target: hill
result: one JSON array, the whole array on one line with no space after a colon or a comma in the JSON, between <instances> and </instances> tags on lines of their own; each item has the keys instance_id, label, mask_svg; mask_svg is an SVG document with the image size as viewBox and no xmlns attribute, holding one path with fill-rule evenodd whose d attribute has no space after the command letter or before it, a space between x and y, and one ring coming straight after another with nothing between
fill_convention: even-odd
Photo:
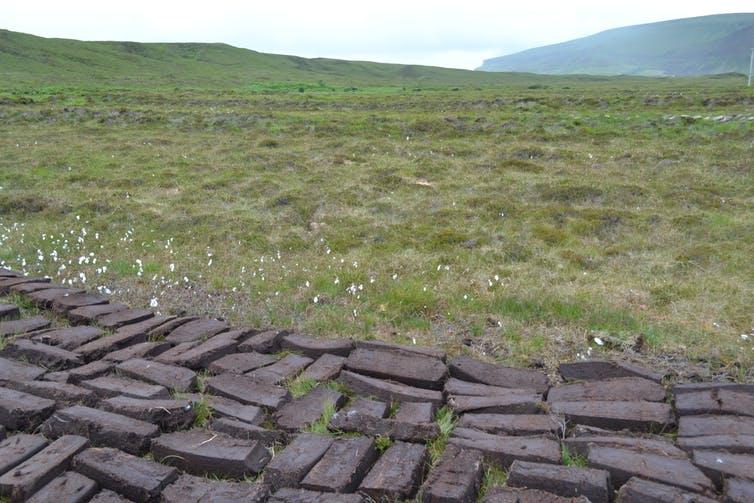
<instances>
[{"instance_id":1,"label":"hill","mask_svg":"<svg viewBox=\"0 0 754 503\"><path fill-rule=\"evenodd\" d=\"M46 38L0 29L0 81L5 84L44 83L51 85L69 84L136 85L172 85L206 87L237 87L255 83L321 83L327 85L406 85L477 85L503 82L503 77L471 71L414 65L387 64L318 58L313 59L291 56L267 54L217 43L147 43L125 42L88 42L65 39Z\"/></svg>"},{"instance_id":2,"label":"hill","mask_svg":"<svg viewBox=\"0 0 754 503\"><path fill-rule=\"evenodd\" d=\"M754 44L754 13L717 15L683 19L611 29L591 36L553 45L531 49L514 54L485 60L479 70L509 72L528 72L546 74L639 75L648 76L692 76L735 72L748 73L750 49Z\"/></svg>"}]
</instances>

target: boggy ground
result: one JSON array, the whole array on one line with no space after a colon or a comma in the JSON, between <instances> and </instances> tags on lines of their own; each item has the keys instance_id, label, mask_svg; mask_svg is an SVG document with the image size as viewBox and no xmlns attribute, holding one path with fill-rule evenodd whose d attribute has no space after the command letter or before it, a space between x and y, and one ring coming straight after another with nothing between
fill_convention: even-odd
<instances>
[{"instance_id":1,"label":"boggy ground","mask_svg":"<svg viewBox=\"0 0 754 503\"><path fill-rule=\"evenodd\" d=\"M224 318L237 325L286 327L311 334L412 342L516 364L544 363L551 371L557 362L603 351L624 353L692 374L727 373L739 378L748 374L754 352L751 301L754 296L754 175L752 171L754 96L734 77L690 80L610 79L601 82L532 77L531 84L482 89L342 88L228 90L44 88L0 91L0 264L107 292L131 305Z\"/></svg>"}]
</instances>

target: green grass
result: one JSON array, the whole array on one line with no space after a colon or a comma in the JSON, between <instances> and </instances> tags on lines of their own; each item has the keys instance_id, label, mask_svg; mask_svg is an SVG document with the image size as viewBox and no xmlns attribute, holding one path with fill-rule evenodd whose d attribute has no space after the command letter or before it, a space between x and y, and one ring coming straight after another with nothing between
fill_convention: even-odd
<instances>
[{"instance_id":1,"label":"green grass","mask_svg":"<svg viewBox=\"0 0 754 503\"><path fill-rule=\"evenodd\" d=\"M288 328L325 337L345 336L441 347L451 354L465 353L512 364L544 363L552 372L558 362L588 353L609 357L630 349L656 361L694 361L706 371L745 375L752 363L752 341L739 336L752 330L750 298L754 297L754 174L750 168L751 120L717 122L703 117L750 115L753 94L733 78L580 80L576 78L517 76L458 88L440 85L419 91L387 80L374 89L260 92L226 82L221 88L161 87L159 80L115 87L93 81L50 88L32 67L24 75L32 83L0 85L0 263L89 288L107 288L116 300L143 307L156 299L159 312L219 316L237 326ZM619 342L609 348L594 345L595 335Z\"/></svg>"},{"instance_id":2,"label":"green grass","mask_svg":"<svg viewBox=\"0 0 754 503\"><path fill-rule=\"evenodd\" d=\"M315 379L308 379L300 376L296 378L286 382L285 386L291 394L294 399L306 395L320 384Z\"/></svg>"},{"instance_id":3,"label":"green grass","mask_svg":"<svg viewBox=\"0 0 754 503\"><path fill-rule=\"evenodd\" d=\"M584 457L577 454L571 454L564 443L561 447L561 456L562 464L566 466L571 466L583 468L587 467L587 461Z\"/></svg>"},{"instance_id":4,"label":"green grass","mask_svg":"<svg viewBox=\"0 0 754 503\"><path fill-rule=\"evenodd\" d=\"M314 422L301 431L323 435L330 435L332 434L328 428L330 422L336 411L335 404L330 401L326 401L323 405L323 410L321 416Z\"/></svg>"},{"instance_id":5,"label":"green grass","mask_svg":"<svg viewBox=\"0 0 754 503\"><path fill-rule=\"evenodd\" d=\"M429 453L431 466L437 463L445 449L448 440L455 426L457 419L454 417L453 410L446 406L438 410L435 416L435 420L440 432L438 436L427 443L427 448Z\"/></svg>"},{"instance_id":6,"label":"green grass","mask_svg":"<svg viewBox=\"0 0 754 503\"><path fill-rule=\"evenodd\" d=\"M483 501L484 496L491 487L502 486L506 485L508 476L507 472L499 466L491 464L486 467L480 490L478 497L478 501Z\"/></svg>"}]
</instances>

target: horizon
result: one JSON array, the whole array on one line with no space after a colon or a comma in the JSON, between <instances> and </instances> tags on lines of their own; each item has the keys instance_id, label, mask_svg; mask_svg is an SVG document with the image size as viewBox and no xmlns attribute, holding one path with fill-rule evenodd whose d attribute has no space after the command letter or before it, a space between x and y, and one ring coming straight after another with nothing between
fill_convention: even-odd
<instances>
[{"instance_id":1,"label":"horizon","mask_svg":"<svg viewBox=\"0 0 754 503\"><path fill-rule=\"evenodd\" d=\"M169 2L146 10L135 8L147 2L135 0L131 9L118 15L102 5L90 6L87 16L80 16L80 9L44 1L41 10L48 14L30 19L27 11L14 1L5 10L5 29L47 38L60 38L87 41L127 41L147 43L221 43L258 52L304 57L432 66L473 70L481 66L484 60L567 41L622 27L713 15L748 14L744 2L732 1L714 11L702 2L642 9L633 4L629 12L622 12L622 6L606 6L587 0L576 2L567 13L552 9L545 15L539 14L534 7L556 3L542 2L526 7L493 6L473 13L495 10L494 15L513 10L513 16L458 17L441 1L433 17L420 24L411 22L426 13L415 4L400 7L409 10L404 17L387 21L389 7L398 3L391 0L380 10L359 7L347 9L336 19L327 19L320 23L308 22L323 15L318 12L301 12L314 7L288 1L285 6L297 6L297 16L282 16L279 5L229 17L221 7L229 2L221 0L213 13L202 12L195 3L188 4L176 15ZM371 29L362 29L366 18L378 20L370 25ZM527 30L533 19L540 26L538 30ZM155 24L157 18L173 19L166 24ZM89 21L97 9L99 13L97 24ZM479 24L478 30L470 30L471 20ZM349 28L334 33L333 27ZM649 6L649 2L639 1L639 6ZM347 4L339 0L330 4ZM78 1L73 6L89 3ZM278 29L281 22L286 30ZM261 25L263 30L253 31Z\"/></svg>"}]
</instances>

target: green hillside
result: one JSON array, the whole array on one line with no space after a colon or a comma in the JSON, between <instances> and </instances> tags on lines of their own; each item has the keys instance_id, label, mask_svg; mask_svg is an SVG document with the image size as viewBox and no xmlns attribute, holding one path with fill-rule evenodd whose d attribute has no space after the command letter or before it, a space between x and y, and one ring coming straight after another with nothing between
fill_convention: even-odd
<instances>
[{"instance_id":1,"label":"green hillside","mask_svg":"<svg viewBox=\"0 0 754 503\"><path fill-rule=\"evenodd\" d=\"M314 59L261 53L224 44L182 43L88 42L74 40L45 38L0 29L0 81L5 84L44 83L51 85L69 84L136 85L172 85L206 87L237 87L255 83L321 83L327 85L474 85L502 83L502 76L469 71L424 66L371 63L318 58ZM507 76L507 81L524 78Z\"/></svg>"},{"instance_id":2,"label":"green hillside","mask_svg":"<svg viewBox=\"0 0 754 503\"><path fill-rule=\"evenodd\" d=\"M591 36L562 43L528 50L514 54L486 60L479 70L507 72L529 72L545 74L639 75L650 76L691 76L734 72L743 73L748 72L750 49L754 44L754 13L744 14L729 14L682 19L627 27L609 30Z\"/></svg>"}]
</instances>

